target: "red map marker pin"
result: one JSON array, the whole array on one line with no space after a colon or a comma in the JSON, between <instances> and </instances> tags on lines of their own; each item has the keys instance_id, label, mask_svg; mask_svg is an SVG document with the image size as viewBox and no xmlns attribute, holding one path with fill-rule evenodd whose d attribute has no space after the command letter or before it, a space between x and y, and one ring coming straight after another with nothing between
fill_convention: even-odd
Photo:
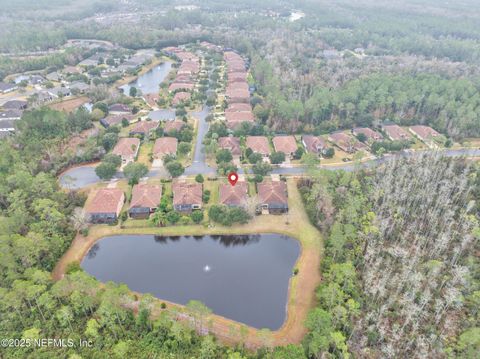
<instances>
[{"instance_id":1,"label":"red map marker pin","mask_svg":"<svg viewBox=\"0 0 480 359\"><path fill-rule=\"evenodd\" d=\"M228 174L228 180L233 187L237 182L238 180L238 174L234 172L232 172Z\"/></svg>"}]
</instances>

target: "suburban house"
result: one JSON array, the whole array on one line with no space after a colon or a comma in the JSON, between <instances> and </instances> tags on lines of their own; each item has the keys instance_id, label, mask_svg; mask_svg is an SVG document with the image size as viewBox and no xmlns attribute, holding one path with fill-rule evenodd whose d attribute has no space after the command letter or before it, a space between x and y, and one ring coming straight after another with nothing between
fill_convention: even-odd
<instances>
[{"instance_id":1,"label":"suburban house","mask_svg":"<svg viewBox=\"0 0 480 359\"><path fill-rule=\"evenodd\" d=\"M16 128L15 127L15 120L8 120L0 119L0 138L4 138L11 134L15 132Z\"/></svg>"},{"instance_id":2,"label":"suburban house","mask_svg":"<svg viewBox=\"0 0 480 359\"><path fill-rule=\"evenodd\" d=\"M172 184L173 200L173 206L176 211L189 213L193 210L202 208L202 196L203 192L202 185L198 183L193 183L179 182L177 181Z\"/></svg>"},{"instance_id":3,"label":"suburban house","mask_svg":"<svg viewBox=\"0 0 480 359\"><path fill-rule=\"evenodd\" d=\"M175 94L172 100L172 105L175 106L179 105L181 103L189 101L191 97L191 94L188 92L182 92L184 91L180 92L175 93Z\"/></svg>"},{"instance_id":4,"label":"suburban house","mask_svg":"<svg viewBox=\"0 0 480 359\"><path fill-rule=\"evenodd\" d=\"M319 155L324 154L324 152L328 147L327 142L322 138L317 136L309 135L303 135L302 138L302 144L303 144L305 148L307 153L313 153Z\"/></svg>"},{"instance_id":5,"label":"suburban house","mask_svg":"<svg viewBox=\"0 0 480 359\"><path fill-rule=\"evenodd\" d=\"M121 125L121 124L124 119L128 121L129 122L136 117L134 116L136 115L129 114L117 115L111 114L106 117L100 120L100 122L103 126L107 128L111 126L117 125Z\"/></svg>"},{"instance_id":6,"label":"suburban house","mask_svg":"<svg viewBox=\"0 0 480 359\"><path fill-rule=\"evenodd\" d=\"M172 120L174 121L169 121L165 122L164 127L164 132L167 133L172 132L170 131L176 130L177 132L181 131L184 126L185 126L185 122L184 122L180 120Z\"/></svg>"},{"instance_id":7,"label":"suburban house","mask_svg":"<svg viewBox=\"0 0 480 359\"><path fill-rule=\"evenodd\" d=\"M337 132L329 135L328 140L334 144L339 148L345 152L349 153L353 153L356 151L367 150L368 148L367 146L356 139L342 132Z\"/></svg>"},{"instance_id":8,"label":"suburban house","mask_svg":"<svg viewBox=\"0 0 480 359\"><path fill-rule=\"evenodd\" d=\"M259 205L257 210L263 214L279 214L283 213L288 212L288 204L287 187L284 181L265 181L257 184L257 189L259 200Z\"/></svg>"},{"instance_id":9,"label":"suburban house","mask_svg":"<svg viewBox=\"0 0 480 359\"><path fill-rule=\"evenodd\" d=\"M168 87L169 92L174 92L179 90L186 91L190 91L194 89L194 83L192 82L187 83L187 82L182 83L176 82L174 82L170 84L169 89Z\"/></svg>"},{"instance_id":10,"label":"suburban house","mask_svg":"<svg viewBox=\"0 0 480 359\"><path fill-rule=\"evenodd\" d=\"M227 109L225 109L225 113L232 112L237 112L252 111L252 108L250 104L248 103L232 103L230 104L229 104Z\"/></svg>"},{"instance_id":11,"label":"suburban house","mask_svg":"<svg viewBox=\"0 0 480 359\"><path fill-rule=\"evenodd\" d=\"M129 134L131 136L139 135L143 137L148 135L150 132L155 130L159 126L159 122L155 121L138 121L130 131Z\"/></svg>"},{"instance_id":12,"label":"suburban house","mask_svg":"<svg viewBox=\"0 0 480 359\"><path fill-rule=\"evenodd\" d=\"M230 90L227 90L225 96L226 94L227 102L230 103L249 103L250 99L250 94L249 90L245 89L229 89Z\"/></svg>"},{"instance_id":13,"label":"suburban house","mask_svg":"<svg viewBox=\"0 0 480 359\"><path fill-rule=\"evenodd\" d=\"M293 158L294 154L297 149L297 144L294 136L275 136L272 141L273 143L274 148L276 152L283 152L288 157Z\"/></svg>"},{"instance_id":14,"label":"suburban house","mask_svg":"<svg viewBox=\"0 0 480 359\"><path fill-rule=\"evenodd\" d=\"M113 188L104 188L97 191L88 205L86 209L86 213L90 222L93 223L111 223L117 220L122 209L125 199L125 195L121 189Z\"/></svg>"},{"instance_id":15,"label":"suburban house","mask_svg":"<svg viewBox=\"0 0 480 359\"><path fill-rule=\"evenodd\" d=\"M24 100L11 100L6 102L1 106L1 107L5 109L22 110L26 109L28 105L28 102Z\"/></svg>"},{"instance_id":16,"label":"suburban house","mask_svg":"<svg viewBox=\"0 0 480 359\"><path fill-rule=\"evenodd\" d=\"M378 132L366 127L357 127L352 130L352 132L356 137L360 134L364 134L366 138L369 143L373 143L374 142L383 140L383 136L379 133Z\"/></svg>"},{"instance_id":17,"label":"suburban house","mask_svg":"<svg viewBox=\"0 0 480 359\"><path fill-rule=\"evenodd\" d=\"M154 158L158 159L162 159L165 155L176 155L178 142L177 138L173 137L161 137L156 140L153 147L153 154Z\"/></svg>"},{"instance_id":18,"label":"suburban house","mask_svg":"<svg viewBox=\"0 0 480 359\"><path fill-rule=\"evenodd\" d=\"M411 138L410 134L403 129L399 126L395 124L392 125L384 125L383 124L382 129L390 140L395 141L409 140Z\"/></svg>"},{"instance_id":19,"label":"suburban house","mask_svg":"<svg viewBox=\"0 0 480 359\"><path fill-rule=\"evenodd\" d=\"M231 136L227 137L222 137L218 138L218 144L219 148L229 150L234 158L236 157L240 157L241 153L240 143L240 139L236 137L232 137Z\"/></svg>"},{"instance_id":20,"label":"suburban house","mask_svg":"<svg viewBox=\"0 0 480 359\"><path fill-rule=\"evenodd\" d=\"M73 92L78 91L78 93L84 93L90 89L90 86L84 82L80 81L75 81L77 82L72 82L69 86L70 90L75 91Z\"/></svg>"},{"instance_id":21,"label":"suburban house","mask_svg":"<svg viewBox=\"0 0 480 359\"><path fill-rule=\"evenodd\" d=\"M162 194L162 187L159 185L142 184L138 184L133 187L131 200L129 209L128 211L131 218L143 219L148 218L150 214L154 212L157 208L160 202Z\"/></svg>"},{"instance_id":22,"label":"suburban house","mask_svg":"<svg viewBox=\"0 0 480 359\"><path fill-rule=\"evenodd\" d=\"M231 207L245 207L247 203L247 198L248 186L246 182L237 182L235 186L233 186L230 184L221 183L219 187L219 202L224 205Z\"/></svg>"},{"instance_id":23,"label":"suburban house","mask_svg":"<svg viewBox=\"0 0 480 359\"><path fill-rule=\"evenodd\" d=\"M114 104L110 105L108 109L110 114L120 114L131 113L131 111L129 107L127 105L119 103Z\"/></svg>"},{"instance_id":24,"label":"suburban house","mask_svg":"<svg viewBox=\"0 0 480 359\"><path fill-rule=\"evenodd\" d=\"M252 111L239 111L235 112L225 112L226 124L228 128L233 129L237 128L241 123L246 122L253 123L254 121L254 116Z\"/></svg>"},{"instance_id":25,"label":"suburban house","mask_svg":"<svg viewBox=\"0 0 480 359\"><path fill-rule=\"evenodd\" d=\"M4 94L7 93L11 92L17 89L18 88L17 84L11 83L0 82L0 93Z\"/></svg>"},{"instance_id":26,"label":"suburban house","mask_svg":"<svg viewBox=\"0 0 480 359\"><path fill-rule=\"evenodd\" d=\"M246 147L251 149L254 153L258 153L262 155L264 157L268 157L270 153L270 148L269 143L267 137L263 136L247 136L246 139Z\"/></svg>"},{"instance_id":27,"label":"suburban house","mask_svg":"<svg viewBox=\"0 0 480 359\"><path fill-rule=\"evenodd\" d=\"M136 138L120 138L113 150L112 153L121 157L123 164L127 164L131 162L134 162L139 150L140 144L140 139Z\"/></svg>"},{"instance_id":28,"label":"suburban house","mask_svg":"<svg viewBox=\"0 0 480 359\"><path fill-rule=\"evenodd\" d=\"M46 90L55 98L58 98L67 97L71 95L71 91L69 88L63 87L56 87L54 88Z\"/></svg>"},{"instance_id":29,"label":"suburban house","mask_svg":"<svg viewBox=\"0 0 480 359\"><path fill-rule=\"evenodd\" d=\"M409 131L418 138L424 142L430 145L432 144L432 139L436 137L440 136L440 134L432 128L428 126L422 125L414 125L416 126L411 126L409 127Z\"/></svg>"}]
</instances>

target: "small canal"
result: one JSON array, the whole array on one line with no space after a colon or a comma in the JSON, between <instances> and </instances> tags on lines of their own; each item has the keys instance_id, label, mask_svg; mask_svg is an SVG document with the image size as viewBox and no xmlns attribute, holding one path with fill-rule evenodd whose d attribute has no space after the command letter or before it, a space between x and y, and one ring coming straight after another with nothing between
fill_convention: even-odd
<instances>
[{"instance_id":1,"label":"small canal","mask_svg":"<svg viewBox=\"0 0 480 359\"><path fill-rule=\"evenodd\" d=\"M286 317L289 284L295 264L300 253L300 245L298 241L289 237L277 234L260 234L258 235L192 236L169 237L149 235L123 235L106 237L97 242L90 250L84 258L81 265L84 270L103 282L111 281L127 284L130 289L143 293L151 293L158 298L185 305L191 300L199 300L211 309L214 313L257 328L280 329Z\"/></svg>"}]
</instances>

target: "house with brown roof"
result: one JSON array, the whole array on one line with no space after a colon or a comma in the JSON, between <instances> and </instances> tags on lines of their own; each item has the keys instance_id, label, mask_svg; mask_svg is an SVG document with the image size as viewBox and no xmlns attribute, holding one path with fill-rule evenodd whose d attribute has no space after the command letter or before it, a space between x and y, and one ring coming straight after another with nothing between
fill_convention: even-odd
<instances>
[{"instance_id":1,"label":"house with brown roof","mask_svg":"<svg viewBox=\"0 0 480 359\"><path fill-rule=\"evenodd\" d=\"M130 130L129 135L132 136L139 135L143 137L148 135L153 131L159 126L159 122L157 121L140 121L135 124L135 126Z\"/></svg>"},{"instance_id":2,"label":"house with brown roof","mask_svg":"<svg viewBox=\"0 0 480 359\"><path fill-rule=\"evenodd\" d=\"M225 113L232 112L237 112L252 111L252 108L250 104L248 103L230 103L227 109L225 109Z\"/></svg>"},{"instance_id":3,"label":"house with brown roof","mask_svg":"<svg viewBox=\"0 0 480 359\"><path fill-rule=\"evenodd\" d=\"M165 133L169 133L174 130L178 131L177 132L181 131L184 126L185 126L185 122L184 122L180 120L174 120L172 121L166 121L164 125L164 131Z\"/></svg>"},{"instance_id":4,"label":"house with brown roof","mask_svg":"<svg viewBox=\"0 0 480 359\"><path fill-rule=\"evenodd\" d=\"M154 145L153 148L153 154L154 158L158 159L162 159L165 155L176 155L178 142L177 138L173 137L161 137L156 140Z\"/></svg>"},{"instance_id":5,"label":"house with brown roof","mask_svg":"<svg viewBox=\"0 0 480 359\"><path fill-rule=\"evenodd\" d=\"M259 203L257 210L263 214L279 214L288 212L288 200L287 187L285 181L265 181L257 184L257 188Z\"/></svg>"},{"instance_id":6,"label":"house with brown roof","mask_svg":"<svg viewBox=\"0 0 480 359\"><path fill-rule=\"evenodd\" d=\"M131 109L127 105L119 103L117 103L109 106L109 113L112 114L120 114L131 113Z\"/></svg>"},{"instance_id":7,"label":"house with brown roof","mask_svg":"<svg viewBox=\"0 0 480 359\"><path fill-rule=\"evenodd\" d=\"M390 140L395 141L401 141L408 140L411 138L410 134L403 129L399 126L395 124L391 124L393 125L384 125L383 124L382 129Z\"/></svg>"},{"instance_id":8,"label":"house with brown roof","mask_svg":"<svg viewBox=\"0 0 480 359\"><path fill-rule=\"evenodd\" d=\"M120 125L124 119L130 122L135 118L135 115L131 114L121 114L117 115L111 114L106 117L100 120L100 122L103 126L107 128L111 126Z\"/></svg>"},{"instance_id":9,"label":"house with brown roof","mask_svg":"<svg viewBox=\"0 0 480 359\"><path fill-rule=\"evenodd\" d=\"M433 144L432 141L434 138L440 136L440 135L437 131L432 128L428 126L422 125L415 125L409 127L409 131L418 138L425 143L430 146Z\"/></svg>"},{"instance_id":10,"label":"house with brown roof","mask_svg":"<svg viewBox=\"0 0 480 359\"><path fill-rule=\"evenodd\" d=\"M238 112L227 112L225 113L226 125L229 129L235 129L239 127L243 122L253 123L254 121L254 116L252 112L253 111L240 111Z\"/></svg>"},{"instance_id":11,"label":"house with brown roof","mask_svg":"<svg viewBox=\"0 0 480 359\"><path fill-rule=\"evenodd\" d=\"M246 147L251 149L254 153L258 153L262 155L264 157L268 157L270 153L270 148L269 143L267 137L263 136L247 136L246 139Z\"/></svg>"},{"instance_id":12,"label":"house with brown roof","mask_svg":"<svg viewBox=\"0 0 480 359\"><path fill-rule=\"evenodd\" d=\"M250 99L250 94L249 90L241 89L231 89L226 91L225 95L229 104L232 103L249 103Z\"/></svg>"},{"instance_id":13,"label":"house with brown roof","mask_svg":"<svg viewBox=\"0 0 480 359\"><path fill-rule=\"evenodd\" d=\"M275 136L272 141L273 143L274 148L276 152L283 152L288 157L293 158L294 154L298 147L297 146L296 140L294 136Z\"/></svg>"},{"instance_id":14,"label":"house with brown roof","mask_svg":"<svg viewBox=\"0 0 480 359\"><path fill-rule=\"evenodd\" d=\"M132 192L132 196L129 209L129 214L131 218L144 218L142 219L148 218L150 214L154 212L157 208L160 202L162 194L162 188L160 185L142 184L138 184L133 187Z\"/></svg>"},{"instance_id":15,"label":"house with brown roof","mask_svg":"<svg viewBox=\"0 0 480 359\"><path fill-rule=\"evenodd\" d=\"M352 133L356 136L357 136L362 133L366 137L368 142L371 143L383 140L383 136L378 132L366 127L357 127L352 130Z\"/></svg>"},{"instance_id":16,"label":"house with brown roof","mask_svg":"<svg viewBox=\"0 0 480 359\"><path fill-rule=\"evenodd\" d=\"M118 218L122 209L125 200L125 196L122 190L115 188L102 188L94 193L92 198L86 208L86 214L90 223L114 223Z\"/></svg>"},{"instance_id":17,"label":"house with brown roof","mask_svg":"<svg viewBox=\"0 0 480 359\"><path fill-rule=\"evenodd\" d=\"M174 82L170 84L169 89L168 87L169 92L174 92L180 90L185 91L189 91L194 89L194 85L193 82L188 82L190 83L184 82L180 83L178 82Z\"/></svg>"},{"instance_id":18,"label":"house with brown roof","mask_svg":"<svg viewBox=\"0 0 480 359\"><path fill-rule=\"evenodd\" d=\"M137 156L139 150L140 144L140 139L136 138L120 138L111 153L117 155L122 158L122 163L127 164L131 162L134 162Z\"/></svg>"},{"instance_id":19,"label":"house with brown roof","mask_svg":"<svg viewBox=\"0 0 480 359\"><path fill-rule=\"evenodd\" d=\"M176 181L172 184L173 200L173 206L176 211L187 213L191 212L193 210L202 208L202 202L203 188L201 184L197 183L189 183Z\"/></svg>"},{"instance_id":20,"label":"house with brown roof","mask_svg":"<svg viewBox=\"0 0 480 359\"><path fill-rule=\"evenodd\" d=\"M356 151L367 150L369 147L357 140L357 139L342 132L337 132L335 133L329 134L328 139L332 143L345 152L349 153L353 153Z\"/></svg>"},{"instance_id":21,"label":"house with brown roof","mask_svg":"<svg viewBox=\"0 0 480 359\"><path fill-rule=\"evenodd\" d=\"M236 157L238 158L241 154L240 143L240 139L236 137L233 137L230 136L226 137L222 137L218 138L218 144L219 148L229 150L234 158Z\"/></svg>"},{"instance_id":22,"label":"house with brown roof","mask_svg":"<svg viewBox=\"0 0 480 359\"><path fill-rule=\"evenodd\" d=\"M222 183L219 187L219 202L224 205L231 207L245 207L247 203L248 186L246 182L237 182L235 186L229 184Z\"/></svg>"},{"instance_id":23,"label":"house with brown roof","mask_svg":"<svg viewBox=\"0 0 480 359\"><path fill-rule=\"evenodd\" d=\"M324 152L328 147L327 142L322 138L317 136L309 135L302 135L302 143L304 146L307 153L313 153L319 155L324 154Z\"/></svg>"},{"instance_id":24,"label":"house with brown roof","mask_svg":"<svg viewBox=\"0 0 480 359\"><path fill-rule=\"evenodd\" d=\"M189 101L191 97L191 95L189 92L185 92L181 91L176 93L175 94L172 100L172 105L175 106L180 105L178 104L183 103Z\"/></svg>"}]
</instances>

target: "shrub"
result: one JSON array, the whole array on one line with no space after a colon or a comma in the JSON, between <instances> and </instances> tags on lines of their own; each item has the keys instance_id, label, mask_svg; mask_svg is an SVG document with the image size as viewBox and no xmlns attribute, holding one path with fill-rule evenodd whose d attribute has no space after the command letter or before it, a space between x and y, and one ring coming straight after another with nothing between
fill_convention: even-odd
<instances>
[{"instance_id":1,"label":"shrub","mask_svg":"<svg viewBox=\"0 0 480 359\"><path fill-rule=\"evenodd\" d=\"M191 214L191 218L193 222L198 224L199 223L204 220L204 215L202 211L193 211Z\"/></svg>"},{"instance_id":2,"label":"shrub","mask_svg":"<svg viewBox=\"0 0 480 359\"><path fill-rule=\"evenodd\" d=\"M204 182L204 178L202 174L197 174L195 178L195 181L198 183L202 183Z\"/></svg>"}]
</instances>

